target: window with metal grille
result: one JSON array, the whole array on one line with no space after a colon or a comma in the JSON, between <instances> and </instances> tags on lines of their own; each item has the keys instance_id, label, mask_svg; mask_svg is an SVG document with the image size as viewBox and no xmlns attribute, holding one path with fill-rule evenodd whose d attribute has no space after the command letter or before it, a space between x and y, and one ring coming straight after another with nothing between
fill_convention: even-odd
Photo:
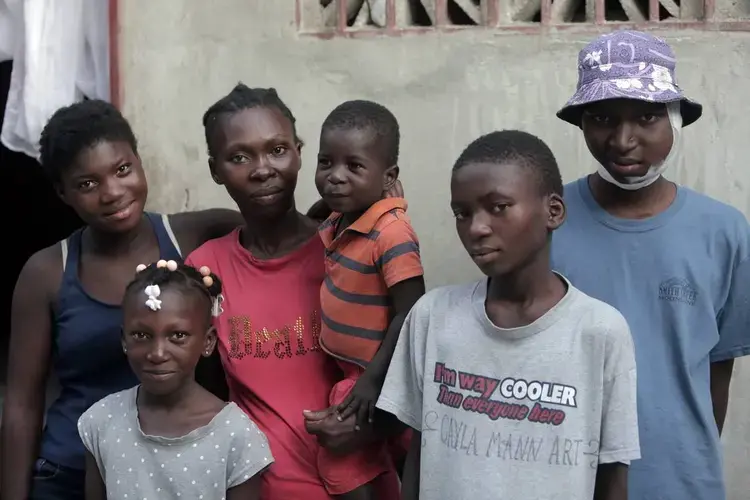
<instances>
[{"instance_id":1,"label":"window with metal grille","mask_svg":"<svg viewBox=\"0 0 750 500\"><path fill-rule=\"evenodd\" d=\"M548 30L613 29L630 27L638 29L691 29L721 31L750 31L750 0L297 0L297 23L301 32L324 37L344 36L353 37L411 32L448 31L483 28L528 32Z\"/></svg>"}]
</instances>

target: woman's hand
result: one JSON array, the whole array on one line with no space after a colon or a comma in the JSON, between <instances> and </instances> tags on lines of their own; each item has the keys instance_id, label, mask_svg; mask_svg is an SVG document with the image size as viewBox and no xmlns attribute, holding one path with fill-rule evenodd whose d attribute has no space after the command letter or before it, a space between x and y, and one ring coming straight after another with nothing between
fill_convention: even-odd
<instances>
[{"instance_id":1,"label":"woman's hand","mask_svg":"<svg viewBox=\"0 0 750 500\"><path fill-rule=\"evenodd\" d=\"M397 179L393 185L385 193L385 198L404 198L404 192L403 187L401 181Z\"/></svg>"},{"instance_id":2,"label":"woman's hand","mask_svg":"<svg viewBox=\"0 0 750 500\"><path fill-rule=\"evenodd\" d=\"M337 405L320 411L303 411L307 433L317 436L319 444L336 455L346 455L374 441L378 438L371 425L367 425L356 431L355 427L356 423L354 415L342 420L338 419Z\"/></svg>"},{"instance_id":3,"label":"woman's hand","mask_svg":"<svg viewBox=\"0 0 750 500\"><path fill-rule=\"evenodd\" d=\"M318 199L310 208L306 214L306 216L318 222L323 222L331 215L332 211L322 199Z\"/></svg>"}]
</instances>

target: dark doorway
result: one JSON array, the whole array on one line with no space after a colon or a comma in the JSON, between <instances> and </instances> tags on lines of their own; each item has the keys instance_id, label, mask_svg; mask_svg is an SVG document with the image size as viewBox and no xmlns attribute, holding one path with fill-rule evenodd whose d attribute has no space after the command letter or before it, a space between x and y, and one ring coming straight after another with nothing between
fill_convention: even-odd
<instances>
[{"instance_id":1,"label":"dark doorway","mask_svg":"<svg viewBox=\"0 0 750 500\"><path fill-rule=\"evenodd\" d=\"M0 195L3 205L2 212L5 222L1 229L4 233L2 240L6 241L5 260L5 274L0 282L2 305L0 311L0 384L5 385L7 365L8 342L10 335L10 315L13 291L19 273L27 259L35 252L65 237L82 224L74 212L61 202L37 161L23 154L12 152L0 144ZM12 62L2 62L0 66L0 123L2 123L8 94L12 66Z\"/></svg>"}]
</instances>

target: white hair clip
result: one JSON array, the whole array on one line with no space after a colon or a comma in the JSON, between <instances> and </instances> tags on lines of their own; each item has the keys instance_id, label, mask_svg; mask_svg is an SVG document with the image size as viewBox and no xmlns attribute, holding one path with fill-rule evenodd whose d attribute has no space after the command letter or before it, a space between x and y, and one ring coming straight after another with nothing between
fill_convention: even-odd
<instances>
[{"instance_id":1,"label":"white hair clip","mask_svg":"<svg viewBox=\"0 0 750 500\"><path fill-rule=\"evenodd\" d=\"M222 294L218 294L215 298L212 299L212 316L217 317L224 312L222 305L224 298Z\"/></svg>"},{"instance_id":2,"label":"white hair clip","mask_svg":"<svg viewBox=\"0 0 750 500\"><path fill-rule=\"evenodd\" d=\"M162 301L157 298L160 296L160 289L158 285L150 285L145 288L145 292L148 298L144 304L154 311L161 309L161 305Z\"/></svg>"}]
</instances>

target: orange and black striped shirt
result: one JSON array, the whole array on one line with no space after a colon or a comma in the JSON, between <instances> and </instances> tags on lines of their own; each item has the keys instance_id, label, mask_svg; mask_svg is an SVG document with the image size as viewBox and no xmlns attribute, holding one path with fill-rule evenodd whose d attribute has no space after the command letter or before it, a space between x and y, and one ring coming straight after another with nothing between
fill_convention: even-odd
<instances>
[{"instance_id":1,"label":"orange and black striped shirt","mask_svg":"<svg viewBox=\"0 0 750 500\"><path fill-rule=\"evenodd\" d=\"M423 275L418 239L406 214L407 202L402 198L386 198L375 203L355 222L335 237L336 227L342 215L334 212L318 231L326 248L326 276L320 292L321 300L322 320L320 341L325 350L335 357L366 367L381 345L392 317L388 289L399 282Z\"/></svg>"}]
</instances>

